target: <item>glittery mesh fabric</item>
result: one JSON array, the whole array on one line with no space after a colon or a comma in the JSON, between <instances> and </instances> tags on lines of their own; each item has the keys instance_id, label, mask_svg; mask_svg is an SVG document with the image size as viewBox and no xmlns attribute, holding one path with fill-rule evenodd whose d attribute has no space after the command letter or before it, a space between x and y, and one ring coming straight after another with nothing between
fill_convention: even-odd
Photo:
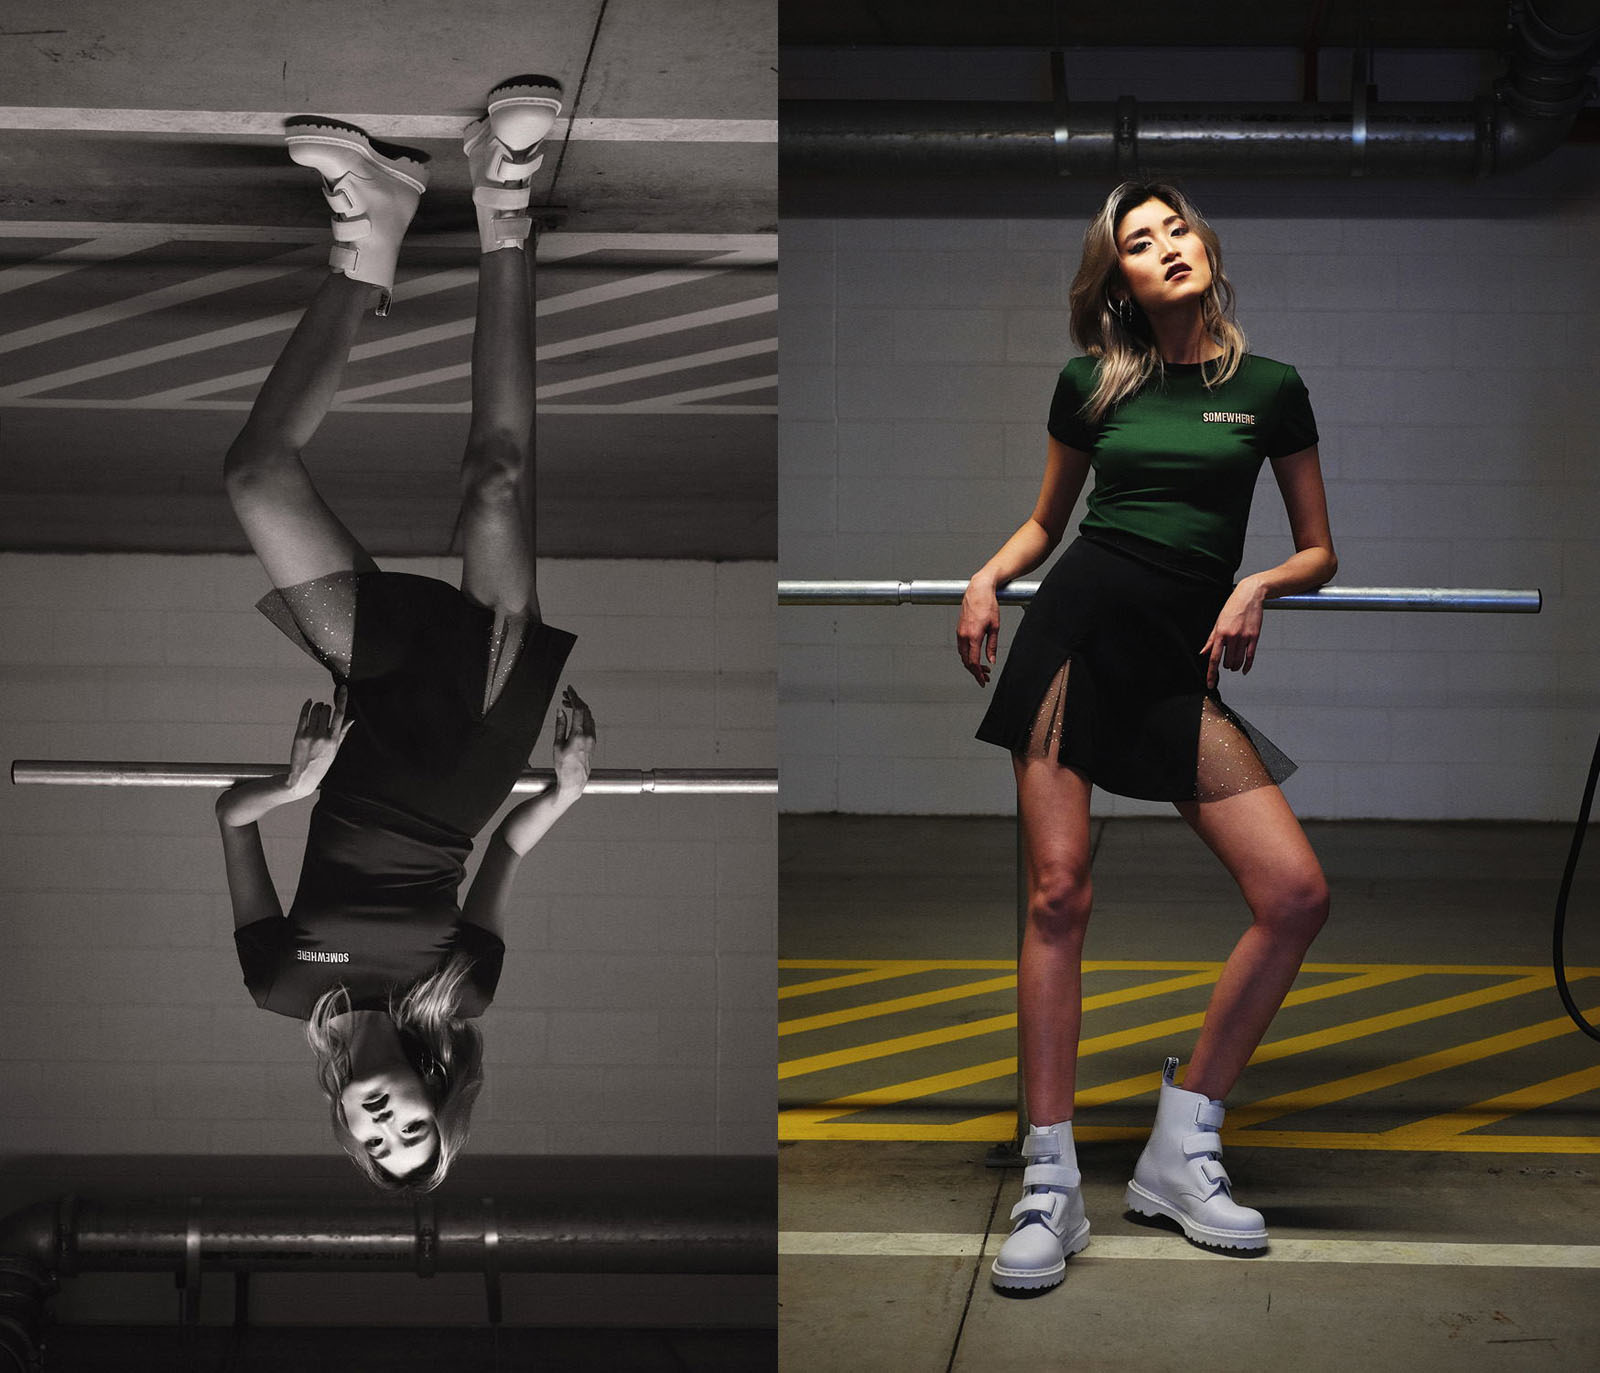
<instances>
[{"instance_id":1,"label":"glittery mesh fabric","mask_svg":"<svg viewBox=\"0 0 1600 1373\"><path fill-rule=\"evenodd\" d=\"M1258 753L1251 737L1212 698L1208 697L1202 702L1196 777L1196 801L1203 802L1219 800L1274 783L1274 778Z\"/></svg>"},{"instance_id":2,"label":"glittery mesh fabric","mask_svg":"<svg viewBox=\"0 0 1600 1373\"><path fill-rule=\"evenodd\" d=\"M530 622L530 617L526 612L508 616L504 611L497 611L494 625L490 636L488 666L482 710L485 716L501 693L515 666Z\"/></svg>"},{"instance_id":3,"label":"glittery mesh fabric","mask_svg":"<svg viewBox=\"0 0 1600 1373\"><path fill-rule=\"evenodd\" d=\"M340 679L349 679L353 659L358 579L362 574L349 571L330 574L295 586L274 589L258 602L258 608L282 633ZM489 636L481 711L485 716L501 695L516 666L532 620L527 612L509 614L498 611Z\"/></svg>"},{"instance_id":4,"label":"glittery mesh fabric","mask_svg":"<svg viewBox=\"0 0 1600 1373\"><path fill-rule=\"evenodd\" d=\"M1028 743L1021 756L1032 758L1058 757L1065 712L1068 672L1071 664L1069 659L1063 663L1043 695L1030 732Z\"/></svg>"},{"instance_id":5,"label":"glittery mesh fabric","mask_svg":"<svg viewBox=\"0 0 1600 1373\"><path fill-rule=\"evenodd\" d=\"M354 642L357 572L348 571L335 573L287 588L277 588L258 603L258 608L283 633L340 678L349 677Z\"/></svg>"}]
</instances>

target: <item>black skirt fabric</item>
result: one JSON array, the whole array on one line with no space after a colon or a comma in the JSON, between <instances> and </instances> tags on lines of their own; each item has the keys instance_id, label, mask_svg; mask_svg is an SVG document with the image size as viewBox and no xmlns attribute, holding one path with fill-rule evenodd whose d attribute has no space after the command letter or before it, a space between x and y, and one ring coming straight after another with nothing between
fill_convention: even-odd
<instances>
[{"instance_id":1,"label":"black skirt fabric","mask_svg":"<svg viewBox=\"0 0 1600 1373\"><path fill-rule=\"evenodd\" d=\"M477 834L504 801L533 750L576 636L536 620L506 622L447 583L419 575L379 572L341 573L271 593L258 604L264 614L348 687L348 714L355 722L326 777L321 791L381 802L468 838Z\"/></svg>"},{"instance_id":2,"label":"black skirt fabric","mask_svg":"<svg viewBox=\"0 0 1600 1373\"><path fill-rule=\"evenodd\" d=\"M1247 737L1273 782L1282 782L1296 765L1248 723L1225 707L1206 683L1206 660L1200 653L1232 588L1171 571L1122 550L1080 537L1062 553L1040 586L1013 639L976 738L1025 754L1041 702L1064 662L1069 665L1057 758L1107 791L1133 798L1173 802L1195 800L1202 711L1208 696Z\"/></svg>"}]
</instances>

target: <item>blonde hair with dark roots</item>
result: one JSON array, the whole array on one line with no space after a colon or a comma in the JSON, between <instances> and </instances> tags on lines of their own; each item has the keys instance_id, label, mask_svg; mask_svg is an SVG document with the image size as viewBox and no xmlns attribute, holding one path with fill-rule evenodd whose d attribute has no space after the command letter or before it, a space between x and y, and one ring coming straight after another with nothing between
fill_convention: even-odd
<instances>
[{"instance_id":1,"label":"blonde hair with dark roots","mask_svg":"<svg viewBox=\"0 0 1600 1373\"><path fill-rule=\"evenodd\" d=\"M431 1165L401 1178L388 1173L364 1149L351 1130L339 1098L351 1077L349 1049L343 1034L332 1026L333 1017L352 1010L348 988L341 984L319 996L306 1022L305 1034L316 1058L316 1079L329 1100L334 1139L360 1170L376 1185L387 1190L421 1193L438 1187L469 1136L471 1110L483 1084L483 1044L480 1032L467 1018L459 1016L463 985L474 963L466 954L455 955L396 999L392 992L388 1012L434 1109L440 1141Z\"/></svg>"},{"instance_id":2,"label":"blonde hair with dark roots","mask_svg":"<svg viewBox=\"0 0 1600 1373\"><path fill-rule=\"evenodd\" d=\"M1152 198L1168 204L1205 246L1213 279L1201 303L1205 331L1223 350L1219 357L1201 366L1206 386L1218 386L1235 374L1248 348L1244 333L1233 317L1235 293L1223 270L1219 238L1189 199L1177 187L1163 183L1125 182L1113 190L1084 234L1082 260L1069 292L1071 335L1085 353L1099 359L1095 387L1084 408L1083 417L1093 425L1162 370L1163 362L1147 317L1130 295L1121 271L1116 228L1126 214ZM1120 315L1113 301L1118 290L1128 296L1126 309Z\"/></svg>"}]
</instances>

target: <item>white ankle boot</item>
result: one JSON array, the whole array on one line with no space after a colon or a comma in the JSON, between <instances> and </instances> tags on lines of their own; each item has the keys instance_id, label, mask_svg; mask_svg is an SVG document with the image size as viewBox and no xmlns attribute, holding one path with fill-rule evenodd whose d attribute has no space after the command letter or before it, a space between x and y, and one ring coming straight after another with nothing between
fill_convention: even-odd
<instances>
[{"instance_id":1,"label":"white ankle boot","mask_svg":"<svg viewBox=\"0 0 1600 1373\"><path fill-rule=\"evenodd\" d=\"M1221 1161L1220 1131L1225 1113L1222 1103L1173 1085L1179 1059L1169 1057L1165 1062L1155 1125L1126 1191L1125 1202L1130 1210L1148 1216L1164 1215L1178 1222L1189 1240L1205 1246L1252 1250L1267 1246L1267 1233L1261 1213L1233 1202L1230 1181Z\"/></svg>"},{"instance_id":2,"label":"white ankle boot","mask_svg":"<svg viewBox=\"0 0 1600 1373\"><path fill-rule=\"evenodd\" d=\"M468 125L463 133L463 146L469 158L482 251L489 252L505 248L521 249L531 230L531 218L527 213L531 192L531 179L544 160L537 147L553 125L561 110L561 87L551 79L537 76L522 76L502 83L490 91L486 116Z\"/></svg>"},{"instance_id":3,"label":"white ankle boot","mask_svg":"<svg viewBox=\"0 0 1600 1373\"><path fill-rule=\"evenodd\" d=\"M1085 1216L1070 1121L1044 1127L1031 1126L1021 1148L1027 1163L1024 1173L1024 1196L1009 1213L1016 1224L992 1265L992 1281L997 1288L1048 1289L1063 1280L1066 1258L1086 1248L1091 1229Z\"/></svg>"},{"instance_id":4,"label":"white ankle boot","mask_svg":"<svg viewBox=\"0 0 1600 1373\"><path fill-rule=\"evenodd\" d=\"M329 266L351 278L377 286L382 290L377 314L387 315L401 240L414 215L428 178L427 155L418 150L374 142L358 127L315 117L296 117L285 124L289 157L321 174L323 194L333 212L333 243Z\"/></svg>"}]
</instances>

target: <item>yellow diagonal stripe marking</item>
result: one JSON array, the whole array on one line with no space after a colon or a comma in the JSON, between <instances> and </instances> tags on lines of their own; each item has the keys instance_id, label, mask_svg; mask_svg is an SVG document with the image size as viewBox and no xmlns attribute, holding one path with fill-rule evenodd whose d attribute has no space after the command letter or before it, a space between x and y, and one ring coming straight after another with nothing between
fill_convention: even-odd
<instances>
[{"instance_id":1,"label":"yellow diagonal stripe marking","mask_svg":"<svg viewBox=\"0 0 1600 1373\"><path fill-rule=\"evenodd\" d=\"M1339 1102L1554 1038L1572 1031L1571 1022L1563 1016L1374 1069L1244 1105L1231 1113L1230 1132L1249 1128L1258 1122Z\"/></svg>"},{"instance_id":2,"label":"yellow diagonal stripe marking","mask_svg":"<svg viewBox=\"0 0 1600 1373\"><path fill-rule=\"evenodd\" d=\"M906 1035L850 1048L783 1061L779 1063L778 1078L783 1080L859 1062L1015 1029L1018 1020L1014 1012L959 1025Z\"/></svg>"},{"instance_id":3,"label":"yellow diagonal stripe marking","mask_svg":"<svg viewBox=\"0 0 1600 1373\"><path fill-rule=\"evenodd\" d=\"M1385 1132L1391 1140L1408 1147L1428 1147L1440 1141L1496 1122L1600 1087L1600 1065L1515 1090L1494 1098ZM1591 1018L1596 1012L1592 1009L1584 1014Z\"/></svg>"},{"instance_id":4,"label":"yellow diagonal stripe marking","mask_svg":"<svg viewBox=\"0 0 1600 1373\"><path fill-rule=\"evenodd\" d=\"M780 1062L778 1075L781 1080L873 1059L954 1042L1015 1028L1017 1021L1015 1012L965 1024L905 1035L845 1049ZM1127 1003L1215 982L1221 967L1215 970L1147 983L1087 997L1083 1003L1085 1011Z\"/></svg>"},{"instance_id":5,"label":"yellow diagonal stripe marking","mask_svg":"<svg viewBox=\"0 0 1600 1373\"><path fill-rule=\"evenodd\" d=\"M792 1110L779 1113L779 1138L786 1141L809 1140L845 1140L873 1142L909 1141L916 1142L961 1141L991 1143L1011 1138L1015 1131L1016 1113L1012 1110L945 1124L918 1122L851 1123L840 1125L826 1124L826 1115L810 1110Z\"/></svg>"},{"instance_id":6,"label":"yellow diagonal stripe marking","mask_svg":"<svg viewBox=\"0 0 1600 1373\"><path fill-rule=\"evenodd\" d=\"M1008 989L1016 985L1016 974L1002 976L831 1012L779 1022L778 1031L780 1036L864 1020Z\"/></svg>"},{"instance_id":7,"label":"yellow diagonal stripe marking","mask_svg":"<svg viewBox=\"0 0 1600 1373\"><path fill-rule=\"evenodd\" d=\"M1016 1072L1017 1060L1015 1056L866 1091L819 1104L816 1109L831 1109L832 1115L840 1115L1001 1078ZM1197 1028L1204 1019L1199 1013L1081 1040L1079 1057L1140 1043ZM1410 978L1411 973L1367 972L1315 987L1292 991L1283 1004L1302 1004ZM1161 1077L1156 1073L1090 1090L1078 1098L1085 1103L1116 1100L1156 1089Z\"/></svg>"},{"instance_id":8,"label":"yellow diagonal stripe marking","mask_svg":"<svg viewBox=\"0 0 1600 1373\"><path fill-rule=\"evenodd\" d=\"M1329 1046L1506 1000L1553 986L1553 975L1546 971L1471 992L1423 1003L1413 1007L1263 1044L1251 1058L1250 1063L1265 1062Z\"/></svg>"},{"instance_id":9,"label":"yellow diagonal stripe marking","mask_svg":"<svg viewBox=\"0 0 1600 1373\"><path fill-rule=\"evenodd\" d=\"M780 1000L803 995L832 991L926 972L939 970L936 963L896 961L893 965L883 965L848 974L781 986L777 994Z\"/></svg>"}]
</instances>

